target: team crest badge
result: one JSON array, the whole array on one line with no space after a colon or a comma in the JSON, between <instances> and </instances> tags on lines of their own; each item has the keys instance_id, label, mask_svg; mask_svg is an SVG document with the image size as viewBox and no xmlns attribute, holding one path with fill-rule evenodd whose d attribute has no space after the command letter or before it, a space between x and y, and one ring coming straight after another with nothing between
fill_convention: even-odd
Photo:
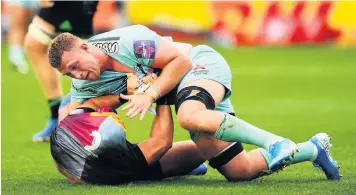
<instances>
[{"instance_id":1,"label":"team crest badge","mask_svg":"<svg viewBox=\"0 0 356 195\"><path fill-rule=\"evenodd\" d=\"M156 50L154 41L152 40L137 40L139 41L134 41L134 53L136 58L150 59L154 59L155 54Z\"/></svg>"}]
</instances>

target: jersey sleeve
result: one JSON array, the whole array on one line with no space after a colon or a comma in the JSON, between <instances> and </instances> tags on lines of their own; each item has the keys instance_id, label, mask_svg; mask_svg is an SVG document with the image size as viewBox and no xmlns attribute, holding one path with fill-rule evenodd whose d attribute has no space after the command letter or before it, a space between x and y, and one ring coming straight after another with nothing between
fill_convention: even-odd
<instances>
[{"instance_id":1,"label":"jersey sleeve","mask_svg":"<svg viewBox=\"0 0 356 195\"><path fill-rule=\"evenodd\" d=\"M125 61L134 66L141 65L151 67L157 50L159 45L159 41L161 37L160 35L146 27L142 25L134 25L124 30L121 38L120 39L121 45L119 53L123 56Z\"/></svg>"}]
</instances>

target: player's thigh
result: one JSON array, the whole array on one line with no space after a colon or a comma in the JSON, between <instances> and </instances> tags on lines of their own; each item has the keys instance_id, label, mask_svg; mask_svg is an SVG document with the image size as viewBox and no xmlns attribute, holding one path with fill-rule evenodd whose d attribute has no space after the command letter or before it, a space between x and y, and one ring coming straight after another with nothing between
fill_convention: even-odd
<instances>
[{"instance_id":1,"label":"player's thigh","mask_svg":"<svg viewBox=\"0 0 356 195\"><path fill-rule=\"evenodd\" d=\"M192 68L184 77L178 86L177 102L181 103L181 107L185 103L184 99L191 99L191 96L196 96L200 91L205 96L194 98L204 100L199 102L212 104L212 106L206 105L207 109L214 109L224 100L228 99L231 93L231 71L228 64L222 56L217 52L213 49L207 46L202 45L192 48L190 52L189 57L192 61ZM187 98L182 98L179 102L179 98L183 92L186 93ZM188 109L188 106L184 106L184 110Z\"/></svg>"}]
</instances>

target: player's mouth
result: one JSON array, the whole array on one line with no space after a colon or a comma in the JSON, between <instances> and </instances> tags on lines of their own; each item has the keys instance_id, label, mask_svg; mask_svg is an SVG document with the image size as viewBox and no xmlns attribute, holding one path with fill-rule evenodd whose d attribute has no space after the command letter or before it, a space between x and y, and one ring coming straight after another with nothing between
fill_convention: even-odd
<instances>
[{"instance_id":1,"label":"player's mouth","mask_svg":"<svg viewBox=\"0 0 356 195\"><path fill-rule=\"evenodd\" d=\"M88 80L90 72L88 72L84 80Z\"/></svg>"}]
</instances>

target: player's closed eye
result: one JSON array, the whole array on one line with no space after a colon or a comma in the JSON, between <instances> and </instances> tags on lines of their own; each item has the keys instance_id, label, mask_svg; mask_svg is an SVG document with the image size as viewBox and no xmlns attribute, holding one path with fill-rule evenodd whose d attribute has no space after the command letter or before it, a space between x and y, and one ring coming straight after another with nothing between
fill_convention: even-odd
<instances>
[{"instance_id":1,"label":"player's closed eye","mask_svg":"<svg viewBox=\"0 0 356 195\"><path fill-rule=\"evenodd\" d=\"M77 69L77 65L73 65L72 67L71 65L71 70L76 70Z\"/></svg>"}]
</instances>

